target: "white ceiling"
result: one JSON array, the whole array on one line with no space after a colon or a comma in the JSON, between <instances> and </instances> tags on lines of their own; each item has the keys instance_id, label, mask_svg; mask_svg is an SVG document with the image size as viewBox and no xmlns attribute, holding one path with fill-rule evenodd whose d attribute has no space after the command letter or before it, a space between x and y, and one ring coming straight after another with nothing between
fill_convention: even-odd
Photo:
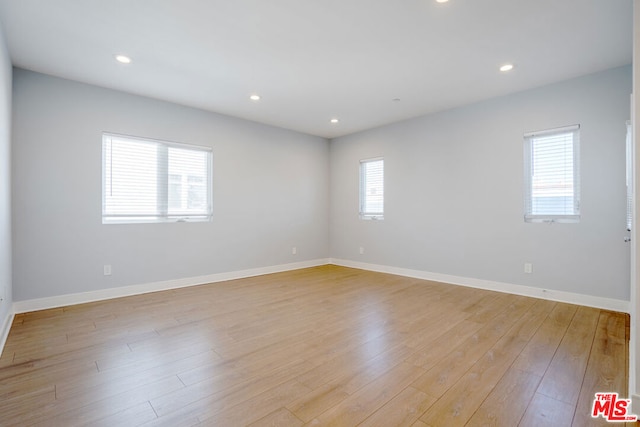
<instances>
[{"instance_id":1,"label":"white ceiling","mask_svg":"<svg viewBox=\"0 0 640 427\"><path fill-rule=\"evenodd\" d=\"M331 138L405 119L632 63L632 0L454 0L441 4L433 0L0 0L0 18L14 66L191 106L324 137ZM131 56L134 62L125 66L114 61L116 52ZM506 62L515 63L515 70L501 74L497 67ZM263 97L258 103L248 99L253 92ZM341 119L337 125L329 122L333 116Z\"/></svg>"}]
</instances>

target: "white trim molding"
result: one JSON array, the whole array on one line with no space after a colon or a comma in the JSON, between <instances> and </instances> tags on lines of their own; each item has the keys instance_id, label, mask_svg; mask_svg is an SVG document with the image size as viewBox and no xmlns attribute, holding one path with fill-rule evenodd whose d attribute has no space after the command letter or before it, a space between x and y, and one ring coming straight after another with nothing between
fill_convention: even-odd
<instances>
[{"instance_id":1,"label":"white trim molding","mask_svg":"<svg viewBox=\"0 0 640 427\"><path fill-rule=\"evenodd\" d=\"M13 309L10 309L5 318L0 324L0 355L1 357L9 334L15 315Z\"/></svg>"},{"instance_id":2,"label":"white trim molding","mask_svg":"<svg viewBox=\"0 0 640 427\"><path fill-rule=\"evenodd\" d=\"M13 313L22 313L110 299L147 293L244 278L329 264L397 275L444 283L538 298L580 305L627 313L630 311L630 302L621 300L540 288L431 272L339 259L328 258L236 271L165 281L111 288L88 292L78 293L21 301L13 301L13 312L6 321L0 339L7 334L13 317Z\"/></svg>"},{"instance_id":3,"label":"white trim molding","mask_svg":"<svg viewBox=\"0 0 640 427\"><path fill-rule=\"evenodd\" d=\"M640 413L640 395L631 393L631 414L636 414L636 416L639 411Z\"/></svg>"},{"instance_id":4,"label":"white trim molding","mask_svg":"<svg viewBox=\"0 0 640 427\"><path fill-rule=\"evenodd\" d=\"M13 313L22 313L79 304L160 291L244 278L300 269L329 264L329 259L318 259L308 261L264 267L179 279L105 289L95 291L62 295L43 298L19 301L13 301Z\"/></svg>"},{"instance_id":5,"label":"white trim molding","mask_svg":"<svg viewBox=\"0 0 640 427\"><path fill-rule=\"evenodd\" d=\"M67 306L147 293L257 276L325 265L329 264L420 279L532 297L628 313L630 309L630 302L626 301L566 292L458 276L346 260L326 258L307 261L200 276L113 288L14 302L11 310L0 326L0 355L4 348L15 314ZM640 407L640 395L637 403L636 407Z\"/></svg>"},{"instance_id":6,"label":"white trim molding","mask_svg":"<svg viewBox=\"0 0 640 427\"><path fill-rule=\"evenodd\" d=\"M506 283L451 275L382 265L372 264L340 259L331 259L331 264L377 272L387 273L414 278L494 291L531 297L603 309L626 313L630 313L630 302L628 301L567 292Z\"/></svg>"}]
</instances>

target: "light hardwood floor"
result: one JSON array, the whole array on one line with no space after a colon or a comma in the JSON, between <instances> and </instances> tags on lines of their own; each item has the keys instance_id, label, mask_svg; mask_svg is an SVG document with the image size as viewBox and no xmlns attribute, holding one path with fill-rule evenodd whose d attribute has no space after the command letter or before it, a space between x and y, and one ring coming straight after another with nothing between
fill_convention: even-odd
<instances>
[{"instance_id":1,"label":"light hardwood floor","mask_svg":"<svg viewBox=\"0 0 640 427\"><path fill-rule=\"evenodd\" d=\"M607 425L603 420L589 417L595 391L614 391L627 396L628 315L603 310L333 266L326 266L17 315L0 361L0 425L5 426L160 426L299 426L303 425L378 426L481 426L568 426Z\"/></svg>"}]
</instances>

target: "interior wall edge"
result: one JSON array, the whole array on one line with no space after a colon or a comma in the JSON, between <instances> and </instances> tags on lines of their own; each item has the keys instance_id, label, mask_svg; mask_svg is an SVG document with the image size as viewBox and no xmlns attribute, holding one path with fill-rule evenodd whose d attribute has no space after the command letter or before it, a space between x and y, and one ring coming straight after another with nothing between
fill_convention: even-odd
<instances>
[{"instance_id":1,"label":"interior wall edge","mask_svg":"<svg viewBox=\"0 0 640 427\"><path fill-rule=\"evenodd\" d=\"M390 266L366 263L342 259L331 259L331 264L345 267L356 268L376 272L386 273L449 284L518 295L560 302L591 307L630 314L630 301L595 296L548 289L486 280L417 270L408 269Z\"/></svg>"},{"instance_id":2,"label":"interior wall edge","mask_svg":"<svg viewBox=\"0 0 640 427\"><path fill-rule=\"evenodd\" d=\"M216 274L105 289L94 291L19 301L14 301L12 308L2 323L0 331L0 356L8 337L15 314L30 312L142 294L219 282L320 266L329 264L432 281L453 285L475 288L586 306L626 313L630 313L630 302L626 301L567 292L562 292L506 283L478 279L376 264L365 263L342 259L323 258L313 260ZM640 401L640 395L634 395L632 399Z\"/></svg>"},{"instance_id":3,"label":"interior wall edge","mask_svg":"<svg viewBox=\"0 0 640 427\"><path fill-rule=\"evenodd\" d=\"M13 301L13 312L17 314L99 301L154 292L162 291L238 279L319 266L329 264L329 259L317 259L306 261L263 267L178 279L103 289L94 291L77 293L19 301Z\"/></svg>"},{"instance_id":4,"label":"interior wall edge","mask_svg":"<svg viewBox=\"0 0 640 427\"><path fill-rule=\"evenodd\" d=\"M13 310L8 310L7 314L0 325L0 355L1 357L12 325L15 314Z\"/></svg>"}]
</instances>

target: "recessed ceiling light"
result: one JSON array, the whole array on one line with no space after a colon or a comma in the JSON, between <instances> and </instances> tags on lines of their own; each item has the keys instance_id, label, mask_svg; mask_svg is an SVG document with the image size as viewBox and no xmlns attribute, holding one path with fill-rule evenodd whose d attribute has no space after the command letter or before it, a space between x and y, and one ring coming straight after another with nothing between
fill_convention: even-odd
<instances>
[{"instance_id":1,"label":"recessed ceiling light","mask_svg":"<svg viewBox=\"0 0 640 427\"><path fill-rule=\"evenodd\" d=\"M260 95L254 94L250 96L250 99L253 101L257 101L261 99Z\"/></svg>"},{"instance_id":2,"label":"recessed ceiling light","mask_svg":"<svg viewBox=\"0 0 640 427\"><path fill-rule=\"evenodd\" d=\"M329 121L334 124L339 122L339 119L335 118L333 118Z\"/></svg>"},{"instance_id":3,"label":"recessed ceiling light","mask_svg":"<svg viewBox=\"0 0 640 427\"><path fill-rule=\"evenodd\" d=\"M510 71L514 68L513 64L503 64L499 69L500 71L505 72Z\"/></svg>"},{"instance_id":4,"label":"recessed ceiling light","mask_svg":"<svg viewBox=\"0 0 640 427\"><path fill-rule=\"evenodd\" d=\"M441 3L445 3L449 1L450 0L436 0L436 2Z\"/></svg>"},{"instance_id":5,"label":"recessed ceiling light","mask_svg":"<svg viewBox=\"0 0 640 427\"><path fill-rule=\"evenodd\" d=\"M117 61L123 64L128 64L132 62L131 58L127 56L119 54L115 55L114 56L116 60Z\"/></svg>"}]
</instances>

